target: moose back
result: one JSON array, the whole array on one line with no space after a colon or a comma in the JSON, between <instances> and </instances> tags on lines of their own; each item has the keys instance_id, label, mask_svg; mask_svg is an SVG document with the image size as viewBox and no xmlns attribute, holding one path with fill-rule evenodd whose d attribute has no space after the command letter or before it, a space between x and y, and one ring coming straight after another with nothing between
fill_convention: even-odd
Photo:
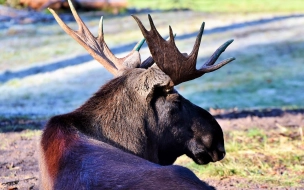
<instances>
[{"instance_id":1,"label":"moose back","mask_svg":"<svg viewBox=\"0 0 304 190\"><path fill-rule=\"evenodd\" d=\"M196 62L202 34L204 29L204 23L202 24L193 49L190 54L180 53L175 44L173 32L170 26L170 40L164 40L157 31L150 15L149 19L152 30L147 31L139 19L133 16L144 36L152 56L141 63L139 49L145 40L141 41L125 58L116 58L105 43L104 39L101 19L98 38L93 36L78 15L71 2L69 2L72 12L79 27L78 31L71 30L52 9L50 10L61 27L79 43L99 62L116 77L108 82L85 103L73 112L51 118L45 128L40 141L40 153L41 187L45 189L90 189L154 189L158 188L169 189L208 189L207 185L201 181L188 169L178 166L160 166L173 164L177 157L185 154L191 158L198 164L205 164L223 159L225 155L224 141L222 129L213 117L205 110L193 104L182 96L174 89L175 85L197 78L208 72L216 70L235 59L232 58L227 59L215 65L214 64L222 52L231 44L233 40L229 40L216 50L204 65L200 69L196 69Z\"/></svg>"}]
</instances>

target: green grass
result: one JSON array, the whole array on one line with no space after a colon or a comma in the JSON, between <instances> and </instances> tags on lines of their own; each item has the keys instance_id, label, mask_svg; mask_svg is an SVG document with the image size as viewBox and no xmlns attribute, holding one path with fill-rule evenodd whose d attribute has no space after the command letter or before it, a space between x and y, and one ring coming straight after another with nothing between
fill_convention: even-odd
<instances>
[{"instance_id":1,"label":"green grass","mask_svg":"<svg viewBox=\"0 0 304 190\"><path fill-rule=\"evenodd\" d=\"M28 129L26 130L21 134L21 138L24 139L31 139L37 136L41 135L42 131L40 130L32 130Z\"/></svg>"},{"instance_id":2,"label":"green grass","mask_svg":"<svg viewBox=\"0 0 304 190\"><path fill-rule=\"evenodd\" d=\"M221 161L203 166L199 166L189 159L184 157L180 158L177 162L193 170L201 179L212 178L237 178L268 186L269 187L296 187L300 186L304 179L304 142L298 128L285 128L284 135L281 130L266 130L255 128L247 130L239 130L229 131L225 133L225 137L226 157ZM246 187L246 183L240 183L238 187Z\"/></svg>"},{"instance_id":3,"label":"green grass","mask_svg":"<svg viewBox=\"0 0 304 190\"><path fill-rule=\"evenodd\" d=\"M20 8L24 8L24 7L20 5L20 0L0 0L0 5L4 5L20 9Z\"/></svg>"},{"instance_id":4,"label":"green grass","mask_svg":"<svg viewBox=\"0 0 304 190\"><path fill-rule=\"evenodd\" d=\"M207 74L200 78L183 84L178 87L179 92L191 101L205 108L218 108L229 109L235 107L242 109L247 108L270 108L276 107L288 109L295 108L302 108L304 104L303 100L304 96L302 92L304 87L303 75L304 65L302 64L304 60L304 55L300 53L304 51L303 40L298 41L286 41L282 43L274 43L252 46L245 50L251 53L239 51L233 53L236 57L235 61L213 73ZM225 53L225 59L231 56Z\"/></svg>"},{"instance_id":5,"label":"green grass","mask_svg":"<svg viewBox=\"0 0 304 190\"><path fill-rule=\"evenodd\" d=\"M288 1L282 0L242 0L244 1L236 0L163 0L165 1L158 0L152 1L144 0L146 1L136 0L129 0L129 6L140 8L162 9L162 10L186 8L198 11L209 12L230 13L267 12L284 12L288 13L293 12L304 12L304 1L300 0L292 0Z\"/></svg>"}]
</instances>

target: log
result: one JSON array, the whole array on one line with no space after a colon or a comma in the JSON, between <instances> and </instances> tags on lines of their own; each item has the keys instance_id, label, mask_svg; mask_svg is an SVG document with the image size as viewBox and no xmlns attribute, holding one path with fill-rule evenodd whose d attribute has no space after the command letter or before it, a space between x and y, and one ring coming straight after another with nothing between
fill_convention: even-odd
<instances>
[{"instance_id":1,"label":"log","mask_svg":"<svg viewBox=\"0 0 304 190\"><path fill-rule=\"evenodd\" d=\"M72 0L74 4L80 6L81 8L94 9L100 9L108 7L115 8L123 8L127 6L127 0ZM41 10L45 9L49 7L53 9L67 8L68 4L66 0L34 0L36 1L30 0L20 0L20 4L26 6L27 6L35 10Z\"/></svg>"}]
</instances>

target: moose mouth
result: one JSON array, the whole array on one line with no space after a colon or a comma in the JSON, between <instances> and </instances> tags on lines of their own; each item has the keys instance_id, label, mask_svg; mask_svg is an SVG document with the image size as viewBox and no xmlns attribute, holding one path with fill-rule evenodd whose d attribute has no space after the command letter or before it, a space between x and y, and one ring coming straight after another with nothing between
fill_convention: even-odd
<instances>
[{"instance_id":1,"label":"moose mouth","mask_svg":"<svg viewBox=\"0 0 304 190\"><path fill-rule=\"evenodd\" d=\"M201 151L203 152L196 153L192 158L194 162L200 165L205 165L211 162L213 162L213 160L209 153L205 152L207 151Z\"/></svg>"}]
</instances>

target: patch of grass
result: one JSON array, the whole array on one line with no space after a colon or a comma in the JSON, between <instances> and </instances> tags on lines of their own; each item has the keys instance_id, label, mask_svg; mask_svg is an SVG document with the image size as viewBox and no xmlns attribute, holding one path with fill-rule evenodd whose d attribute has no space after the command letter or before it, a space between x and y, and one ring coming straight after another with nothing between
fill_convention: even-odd
<instances>
[{"instance_id":1,"label":"patch of grass","mask_svg":"<svg viewBox=\"0 0 304 190\"><path fill-rule=\"evenodd\" d=\"M0 0L0 4L5 5L6 5L17 8L21 8L20 4L19 6L20 0Z\"/></svg>"},{"instance_id":2,"label":"patch of grass","mask_svg":"<svg viewBox=\"0 0 304 190\"><path fill-rule=\"evenodd\" d=\"M13 79L9 81L8 80L7 85L16 87L20 87L20 80L16 79Z\"/></svg>"},{"instance_id":3,"label":"patch of grass","mask_svg":"<svg viewBox=\"0 0 304 190\"><path fill-rule=\"evenodd\" d=\"M24 139L32 139L32 138L37 136L41 134L43 132L40 130L30 130L29 129L25 130L21 135L21 138Z\"/></svg>"},{"instance_id":4,"label":"patch of grass","mask_svg":"<svg viewBox=\"0 0 304 190\"><path fill-rule=\"evenodd\" d=\"M33 125L27 125L17 124L13 124L11 125L0 126L0 133L7 132L18 132L26 130L33 130L41 128Z\"/></svg>"},{"instance_id":5,"label":"patch of grass","mask_svg":"<svg viewBox=\"0 0 304 190\"><path fill-rule=\"evenodd\" d=\"M44 118L40 118L34 117L30 115L22 115L18 116L11 116L13 117L7 116L0 116L0 133L11 132L29 131L41 129L46 119Z\"/></svg>"},{"instance_id":6,"label":"patch of grass","mask_svg":"<svg viewBox=\"0 0 304 190\"><path fill-rule=\"evenodd\" d=\"M300 186L304 179L304 141L300 138L303 138L297 128L288 128L283 134L280 129L267 131L262 129L254 128L252 129L239 131L230 131L225 133L226 151L227 153L225 158L221 161L203 166L199 166L189 159L181 158L182 161L178 160L176 164L181 164L193 170L201 179L213 177L216 178L224 178L237 177L252 181L258 184L262 184L275 187L296 187ZM246 186L246 184L239 184L240 186Z\"/></svg>"},{"instance_id":7,"label":"patch of grass","mask_svg":"<svg viewBox=\"0 0 304 190\"><path fill-rule=\"evenodd\" d=\"M261 129L257 128L252 128L253 129L249 129L247 132L247 136L250 138L261 137L265 137L265 135L263 131Z\"/></svg>"},{"instance_id":8,"label":"patch of grass","mask_svg":"<svg viewBox=\"0 0 304 190\"><path fill-rule=\"evenodd\" d=\"M209 0L203 0L205 1L197 0L167 0L163 1L159 0L151 1L129 0L130 6L138 8L146 8L166 10L171 9L190 9L198 11L209 12L231 13L266 12L303 12L304 8L304 2L301 0L293 0L289 1L279 0L248 0L244 1L234 0L215 0L217 1Z\"/></svg>"}]
</instances>

